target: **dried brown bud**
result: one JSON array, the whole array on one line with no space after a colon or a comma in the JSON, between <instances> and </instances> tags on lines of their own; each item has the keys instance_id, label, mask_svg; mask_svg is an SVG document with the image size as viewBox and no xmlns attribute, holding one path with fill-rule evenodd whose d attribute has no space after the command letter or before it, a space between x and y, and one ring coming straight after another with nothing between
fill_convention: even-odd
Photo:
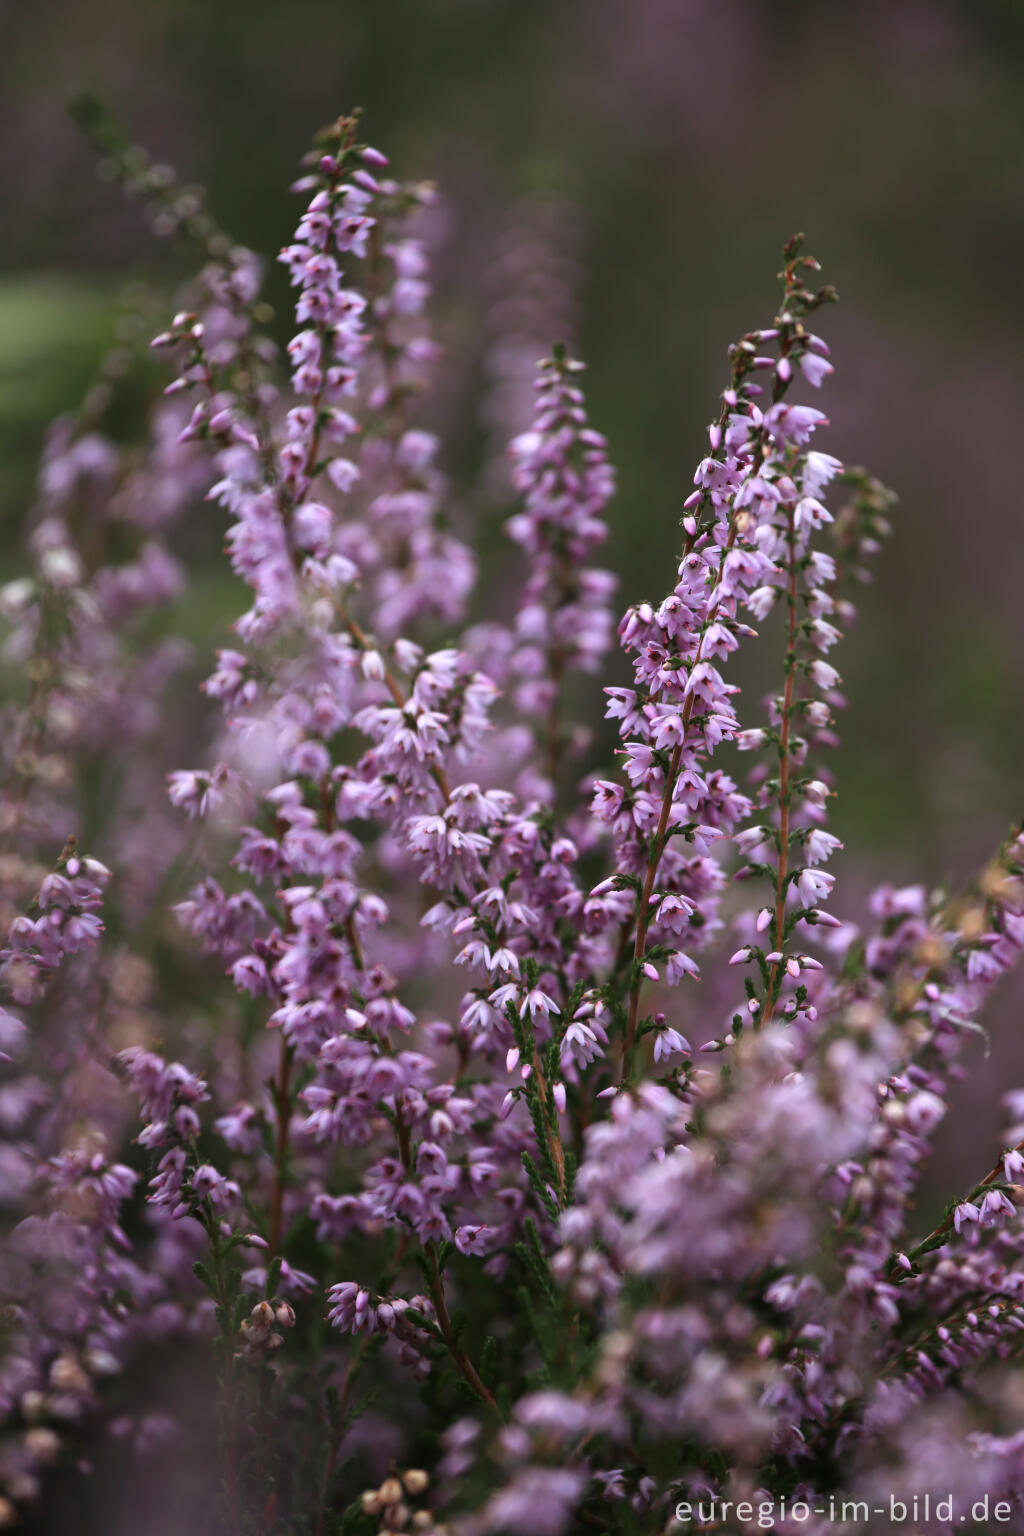
<instances>
[{"instance_id":1,"label":"dried brown bud","mask_svg":"<svg viewBox=\"0 0 1024 1536\"><path fill-rule=\"evenodd\" d=\"M250 1315L250 1321L258 1329L264 1331L270 1328L275 1318L274 1310L270 1303L264 1300L255 1305Z\"/></svg>"}]
</instances>

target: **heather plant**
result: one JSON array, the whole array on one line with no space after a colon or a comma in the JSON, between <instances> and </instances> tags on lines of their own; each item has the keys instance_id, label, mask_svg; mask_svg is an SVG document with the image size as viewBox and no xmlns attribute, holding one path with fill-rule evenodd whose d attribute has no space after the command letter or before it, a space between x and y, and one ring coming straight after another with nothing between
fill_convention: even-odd
<instances>
[{"instance_id":1,"label":"heather plant","mask_svg":"<svg viewBox=\"0 0 1024 1536\"><path fill-rule=\"evenodd\" d=\"M969 1169L930 1232L914 1210L915 1191L986 998L1024 944L1024 836L1015 828L974 881L957 893L881 886L859 925L835 914L828 812L840 679L832 658L890 521L892 494L816 445L828 418L811 403L833 372L818 316L834 298L798 235L785 246L778 314L737 341L660 600L632 602L616 625L614 576L595 564L616 492L606 441L588 420L580 363L554 344L510 446L511 554L497 590L475 598L476 563L420 409L439 355L427 324L429 186L399 182L350 116L323 130L296 186L305 207L281 258L295 293L295 332L278 357L258 259L220 234L203 201L90 113L106 167L140 198L158 231L199 245L204 269L155 345L172 375L136 446L102 433L111 379L50 437L30 539L32 571L1 592L12 678L4 735L3 986L4 1335L0 1344L0 1524L13 1524L43 1496L46 1465L75 1459L103 1422L139 1449L179 1431L157 1402L118 1391L132 1362L189 1341L197 1396L216 1400L218 1491L207 1529L240 1535L461 1531L829 1530L929 1498L940 1522L1018 1521L1024 1481L1019 1354L1024 1095L1009 1094L1004 1145L992 1169ZM158 615L188 576L172 550L182 523L219 516L244 610L209 668L202 729L182 732L169 689L184 654ZM739 704L729 659L755 639L778 650L778 683L763 709ZM614 753L588 728L602 684Z\"/></svg>"}]
</instances>

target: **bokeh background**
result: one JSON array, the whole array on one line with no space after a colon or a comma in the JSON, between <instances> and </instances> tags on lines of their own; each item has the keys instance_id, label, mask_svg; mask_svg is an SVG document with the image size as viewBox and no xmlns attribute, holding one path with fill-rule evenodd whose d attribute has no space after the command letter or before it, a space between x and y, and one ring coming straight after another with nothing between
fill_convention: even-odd
<instances>
[{"instance_id":1,"label":"bokeh background","mask_svg":"<svg viewBox=\"0 0 1024 1536\"><path fill-rule=\"evenodd\" d=\"M609 562L623 573L625 599L661 595L669 583L681 506L723 378L726 343L773 314L780 245L800 228L843 300L825 319L837 372L828 390L829 450L869 468L901 495L894 531L840 660L848 699L835 826L845 841L846 912L875 879L963 878L1024 810L1024 556L1019 528L1024 282L1024 7L1019 0L287 0L6 0L0 14L0 571L13 574L43 429L53 414L76 403L115 327L125 283L144 283L159 302L191 268L191 254L154 240L137 211L96 178L92 154L67 116L67 97L84 87L100 91L134 138L206 188L218 219L239 241L271 254L289 237L297 208L286 187L315 127L356 103L401 175L436 178L444 195L436 223L437 325L448 352L436 407L461 515L482 519L485 550L497 550L506 497L494 437L522 405L521 362L563 335L586 360L592 417L609 438L620 475ZM998 1134L998 1093L1024 1078L1019 991L1006 990L993 1015L994 1042L948 1131L944 1172L973 1174ZM206 648L234 605L215 564L216 539L181 622ZM284 280L271 276L271 297L284 311Z\"/></svg>"}]
</instances>

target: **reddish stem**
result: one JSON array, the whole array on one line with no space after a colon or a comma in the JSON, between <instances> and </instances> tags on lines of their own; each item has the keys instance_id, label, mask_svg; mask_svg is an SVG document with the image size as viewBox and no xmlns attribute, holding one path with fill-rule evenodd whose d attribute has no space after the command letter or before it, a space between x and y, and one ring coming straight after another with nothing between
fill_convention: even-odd
<instances>
[{"instance_id":1,"label":"reddish stem","mask_svg":"<svg viewBox=\"0 0 1024 1536\"><path fill-rule=\"evenodd\" d=\"M776 886L774 944L776 950L781 951L784 939L786 883L787 878L791 799L790 776L790 725L793 705L796 653L797 601L797 565L794 546L795 534L792 511L788 515L789 575L787 590L788 612L788 629L786 675L780 732L780 765L779 798L780 805L779 856ZM781 982L782 960L773 964L762 1026L771 1022Z\"/></svg>"},{"instance_id":2,"label":"reddish stem","mask_svg":"<svg viewBox=\"0 0 1024 1536\"><path fill-rule=\"evenodd\" d=\"M278 1074L274 1090L276 1118L275 1153L275 1175L268 1231L268 1266L280 1251L283 1233L283 1220L288 1150L288 1140L292 1111L290 1088L292 1060L292 1050L282 1035L280 1047Z\"/></svg>"}]
</instances>

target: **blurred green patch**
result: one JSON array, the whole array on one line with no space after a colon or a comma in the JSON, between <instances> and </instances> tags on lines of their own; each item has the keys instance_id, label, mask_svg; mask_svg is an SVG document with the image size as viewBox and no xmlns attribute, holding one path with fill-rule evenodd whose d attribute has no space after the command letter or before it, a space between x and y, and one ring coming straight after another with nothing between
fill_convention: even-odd
<instances>
[{"instance_id":1,"label":"blurred green patch","mask_svg":"<svg viewBox=\"0 0 1024 1536\"><path fill-rule=\"evenodd\" d=\"M207 662L215 648L237 646L237 639L230 626L247 605L247 589L228 569L213 567L190 571L188 584L173 607L170 623L165 618L161 627L193 644L202 658L203 676L210 670Z\"/></svg>"},{"instance_id":2,"label":"blurred green patch","mask_svg":"<svg viewBox=\"0 0 1024 1536\"><path fill-rule=\"evenodd\" d=\"M99 359L112 340L118 312L116 286L54 273L0 276L0 532L9 536L3 541L10 551L10 537L33 490L40 448L48 422L63 411L78 405L92 379ZM10 554L0 552L0 564L6 569Z\"/></svg>"}]
</instances>

